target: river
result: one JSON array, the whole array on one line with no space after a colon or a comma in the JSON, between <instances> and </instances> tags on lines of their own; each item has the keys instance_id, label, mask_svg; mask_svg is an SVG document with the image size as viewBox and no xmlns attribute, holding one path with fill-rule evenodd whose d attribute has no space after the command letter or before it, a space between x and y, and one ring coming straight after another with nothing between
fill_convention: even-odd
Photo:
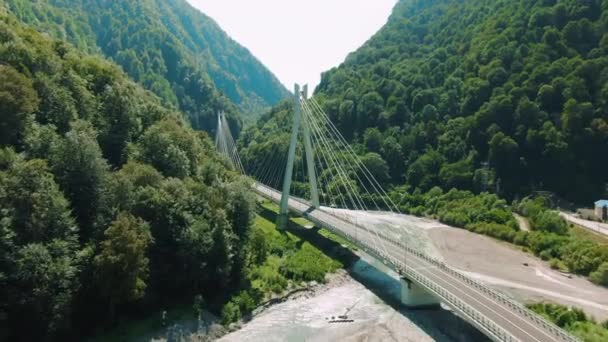
<instances>
[{"instance_id":1,"label":"river","mask_svg":"<svg viewBox=\"0 0 608 342\"><path fill-rule=\"evenodd\" d=\"M328 284L313 292L292 297L284 302L273 306L254 316L252 320L244 324L241 329L224 336L220 341L229 342L254 341L445 341L486 341L485 337L446 308L430 310L407 310L399 307L400 284L396 274L370 258L364 257L352 266L348 272L343 271L331 276ZM342 323L330 323L331 318L346 314L354 322Z\"/></svg>"}]
</instances>

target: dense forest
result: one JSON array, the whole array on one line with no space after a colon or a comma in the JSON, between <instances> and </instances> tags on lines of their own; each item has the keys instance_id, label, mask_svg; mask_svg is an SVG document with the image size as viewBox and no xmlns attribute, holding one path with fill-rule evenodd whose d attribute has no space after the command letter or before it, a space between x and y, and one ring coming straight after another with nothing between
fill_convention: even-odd
<instances>
[{"instance_id":1,"label":"dense forest","mask_svg":"<svg viewBox=\"0 0 608 342\"><path fill-rule=\"evenodd\" d=\"M249 51L234 41L211 19L192 7L184 0L93 1L75 0L46 0L40 1L18 0L0 0L13 13L22 21L32 25L56 38L70 42L80 49L93 53L100 53L116 62L133 79L160 97L165 105L178 108L188 116L194 128L209 131L214 129L216 113L221 110L227 113L237 129L236 114L238 110L253 117L286 96L287 92L272 73L265 68Z\"/></svg>"},{"instance_id":2,"label":"dense forest","mask_svg":"<svg viewBox=\"0 0 608 342\"><path fill-rule=\"evenodd\" d=\"M304 281L323 281L325 273L342 266L296 235L277 232L273 225L276 207L268 203L257 208L247 180L233 172L215 152L207 131L213 131L218 110L226 111L236 133L240 122L238 111L257 112L283 98L287 92L266 69L213 22L181 0L104 1L100 0L0 0L0 340L77 340L100 332L125 317L136 317L178 303L202 305L220 315L224 324L235 322L265 300ZM606 193L608 149L608 0L401 0L386 26L340 66L325 73L314 95L402 212L435 218L443 222L515 244L549 262L553 268L586 276L597 284L608 286L608 251L605 242L569 225L553 211L547 198L527 196L537 190L550 190L570 200L587 203ZM254 169L272 154L285 154L293 107L283 101L240 134L239 144L245 167ZM542 305L534 308L573 331L587 331L591 322L578 312L561 315L565 309ZM520 231L513 212L528 218L532 231ZM305 179L295 179L294 193L307 197ZM299 149L297 165L304 165Z\"/></svg>"},{"instance_id":3,"label":"dense forest","mask_svg":"<svg viewBox=\"0 0 608 342\"><path fill-rule=\"evenodd\" d=\"M315 95L339 130L402 212L437 219L445 223L512 243L549 262L553 268L586 276L595 283L608 286L608 250L605 243L570 226L553 210L547 198L530 196L541 190L554 192L568 199L589 204L606 193L608 160L608 81L608 1L516 0L402 0L396 6L387 24L359 50L351 54L342 65L325 73ZM243 163L248 170L257 170L276 153L286 154L292 110L287 102L283 102L242 133L239 141ZM307 182L296 173L292 192L309 199ZM518 213L528 218L533 231L521 231L512 213ZM350 173L354 191L366 192L357 181L357 175ZM302 163L301 150L296 157L296 166Z\"/></svg>"},{"instance_id":4,"label":"dense forest","mask_svg":"<svg viewBox=\"0 0 608 342\"><path fill-rule=\"evenodd\" d=\"M508 198L522 197L533 191L545 190L555 192L570 200L589 204L606 193L608 180L608 19L608 0L402 0L396 6L388 24L340 66L325 73L315 95L324 103L324 108L348 140L381 155L389 169L388 185L409 185L411 190L419 189L425 192L437 185L446 190L453 188L481 191L489 190Z\"/></svg>"},{"instance_id":5,"label":"dense forest","mask_svg":"<svg viewBox=\"0 0 608 342\"><path fill-rule=\"evenodd\" d=\"M194 131L180 113L164 106L158 98L132 81L115 65L98 57L83 54L64 42L51 39L24 25L0 6L0 340L42 341L74 339L103 329L120 315L138 312L201 296L210 307L221 305L244 280L243 270L251 261L249 245L256 204L247 182L232 172L214 151L211 139L203 132ZM257 253L263 263L266 254Z\"/></svg>"}]
</instances>

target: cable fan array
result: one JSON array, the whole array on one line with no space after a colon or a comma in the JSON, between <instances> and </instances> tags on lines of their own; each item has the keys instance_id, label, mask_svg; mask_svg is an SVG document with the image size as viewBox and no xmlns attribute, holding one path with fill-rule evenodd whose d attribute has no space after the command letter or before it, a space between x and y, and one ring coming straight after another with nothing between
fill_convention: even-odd
<instances>
[{"instance_id":1,"label":"cable fan array","mask_svg":"<svg viewBox=\"0 0 608 342\"><path fill-rule=\"evenodd\" d=\"M275 125L275 121L264 126L263 131L264 139L260 139L250 142L248 146L243 149L242 159L246 174L260 183L281 191L283 184L287 161L290 138L290 128L280 129ZM304 198L309 198L308 177L305 167L304 146L298 141L295 152L294 169L292 179L292 195ZM285 117L275 118L273 120L284 120L284 127L291 127L292 115L285 115Z\"/></svg>"},{"instance_id":2,"label":"cable fan array","mask_svg":"<svg viewBox=\"0 0 608 342\"><path fill-rule=\"evenodd\" d=\"M302 116L302 122L308 129L313 150L314 167L322 207L319 212L304 206L306 210L305 216L325 225L328 229L344 233L352 241L360 242L367 252L373 252L386 263L395 257L395 243L399 238L389 232L383 231L383 225L376 222L364 220L360 225L357 218L368 215L368 211L388 211L392 213L399 213L398 208L374 176L373 168L366 164L366 158L361 158L350 146L314 98L308 99L298 98ZM236 169L277 190L273 195L273 201L277 201L276 193L281 192L289 145L289 132L277 133L277 126L266 127L275 134L264 134L262 142L255 142L246 148L256 157L245 160L244 168L225 119L221 116L218 120L218 133L216 145ZM425 254L415 253L415 259L430 261L429 266L416 267L408 266L407 259L412 250L418 250L417 243L410 240L406 242L407 248L401 248L404 260L405 270L404 276L409 278L411 270L415 270L413 279L423 284L434 284L437 293L447 292L447 297L453 299L457 297L447 290L448 286L434 280L439 279L446 283L452 278L473 289L488 296L486 301L495 301L505 308L513 309L527 318L535 318L532 314L522 309L518 304L472 280L436 259ZM309 198L301 194L309 188L304 143L297 144L291 193ZM467 302L461 302L454 307L464 307L479 316L483 310L474 308ZM535 322L560 333L557 328L536 317ZM302 211L302 203L291 201L290 207ZM436 268L439 273L420 273L422 269L428 270ZM331 218L333 216L352 224L352 226ZM568 340L575 340L564 334L560 334ZM494 329L499 326L494 323L490 327ZM390 252L386 246L392 242ZM472 295L461 292L477 301ZM399 267L400 274L404 268Z\"/></svg>"},{"instance_id":3,"label":"cable fan array","mask_svg":"<svg viewBox=\"0 0 608 342\"><path fill-rule=\"evenodd\" d=\"M351 147L315 99L302 99L304 123L310 126L312 145L314 146L315 164L320 192L320 202L335 215L353 224L356 228L366 224L359 222L358 216L363 212L372 211L388 211L392 213L398 213L398 208L382 187L364 162ZM363 234L367 234L381 250L386 250L384 239L380 238L377 231L373 230L375 234L366 229Z\"/></svg>"},{"instance_id":4,"label":"cable fan array","mask_svg":"<svg viewBox=\"0 0 608 342\"><path fill-rule=\"evenodd\" d=\"M300 98L302 124L308 126L314 155L314 168L317 175L317 186L322 207L356 226L360 225L358 218L364 211L386 211L397 213L398 209L365 163L351 147L315 99ZM257 142L247 148L254 158L245 157L245 168L243 165L236 149L225 118L220 117L218 140L226 140L217 142L219 150L227 156L236 169L252 177L261 183L281 191L285 172L290 136L288 131L266 135L262 143ZM291 191L292 196L310 199L310 189L302 134L300 134L296 150ZM377 233L373 234L365 230L383 250L384 243Z\"/></svg>"},{"instance_id":5,"label":"cable fan array","mask_svg":"<svg viewBox=\"0 0 608 342\"><path fill-rule=\"evenodd\" d=\"M311 133L311 138L316 160L315 165L318 177L321 201L326 206L348 209L368 211L368 210L398 212L398 208L393 202L374 176L367 166L351 147L326 114L315 99L302 99L304 123L309 125Z\"/></svg>"},{"instance_id":6,"label":"cable fan array","mask_svg":"<svg viewBox=\"0 0 608 342\"><path fill-rule=\"evenodd\" d=\"M314 98L299 98L302 112L302 124L309 127L314 157L314 168L316 173L321 205L326 207L362 211L382 211L399 212L398 208L393 202L364 162L351 147ZM247 148L253 157L246 156L244 167L224 114L219 114L218 119L218 132L216 138L217 149L227 157L236 170L250 176L261 183L278 190L282 190L289 145L289 132L274 132L266 134L263 143L255 143ZM309 180L301 133L296 149L291 194L297 197L310 198Z\"/></svg>"},{"instance_id":7,"label":"cable fan array","mask_svg":"<svg viewBox=\"0 0 608 342\"><path fill-rule=\"evenodd\" d=\"M218 120L215 144L218 151L227 158L234 169L243 174L245 173L239 154L236 144L232 135L230 131L230 128L224 113L220 113L218 116Z\"/></svg>"}]
</instances>

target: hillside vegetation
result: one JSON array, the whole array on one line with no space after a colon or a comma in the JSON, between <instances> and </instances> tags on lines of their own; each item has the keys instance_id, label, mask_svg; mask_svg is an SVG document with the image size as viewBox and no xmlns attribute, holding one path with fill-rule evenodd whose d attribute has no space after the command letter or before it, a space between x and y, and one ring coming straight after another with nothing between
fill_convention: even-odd
<instances>
[{"instance_id":1,"label":"hillside vegetation","mask_svg":"<svg viewBox=\"0 0 608 342\"><path fill-rule=\"evenodd\" d=\"M545 197L526 198L521 201L515 201L511 206L494 194L484 193L476 195L469 191L453 189L444 193L439 187L435 187L425 194L418 192L404 195L402 189L394 189L390 194L394 201L399 205L402 212L420 216L431 217L449 225L485 235L514 244L548 262L552 268L585 276L598 285L608 286L608 246L589 235L581 235L574 229L556 212L549 208L549 202ZM531 231L521 231L513 215L514 211L530 219Z\"/></svg>"},{"instance_id":2,"label":"hillside vegetation","mask_svg":"<svg viewBox=\"0 0 608 342\"><path fill-rule=\"evenodd\" d=\"M50 39L23 25L0 8L0 341L77 340L116 322L119 318L144 312L202 296L211 309L220 308L245 279L243 269L249 265L250 232L255 211L255 202L247 182L230 171L215 152L208 134L194 131L179 113L162 105L159 99L133 82L113 63L79 52L64 42Z\"/></svg>"},{"instance_id":3,"label":"hillside vegetation","mask_svg":"<svg viewBox=\"0 0 608 342\"><path fill-rule=\"evenodd\" d=\"M553 267L587 276L597 284L608 286L608 247L600 242L580 236L549 208L544 198L526 198L535 190L550 190L576 201L591 201L605 193L608 176L608 73L608 1L531 0L402 0L396 6L387 24L361 48L350 55L342 65L325 73L315 94L332 120L402 212L434 218L451 225L513 243L550 262ZM272 159L272 153L286 154L292 113L288 103L282 103L240 135L242 163L250 170L264 169L260 163ZM517 211L531 220L532 232L520 231L512 213ZM292 190L297 196L309 197L306 179L295 178ZM355 173L348 173L353 185L351 190L365 193ZM370 198L364 198L368 207L375 207ZM296 155L296 165L301 165L302 155ZM340 202L338 197L325 204Z\"/></svg>"},{"instance_id":4,"label":"hillside vegetation","mask_svg":"<svg viewBox=\"0 0 608 342\"><path fill-rule=\"evenodd\" d=\"M234 41L211 19L192 7L184 0L91 1L79 0L46 0L40 1L18 0L0 0L13 13L23 22L34 25L41 31L70 42L80 49L105 55L121 66L129 76L163 99L164 104L173 106L186 113L194 128L210 131L215 128L216 113L221 110L234 117L236 110L232 104L236 104L241 111L251 116L278 102L288 93L272 73L265 68L249 51Z\"/></svg>"},{"instance_id":5,"label":"hillside vegetation","mask_svg":"<svg viewBox=\"0 0 608 342\"><path fill-rule=\"evenodd\" d=\"M601 323L596 322L592 319L586 316L584 312L578 309L549 303L541 303L537 304L528 305L528 308L544 316L562 328L568 331L577 337L587 342L602 342L608 340L608 321Z\"/></svg>"},{"instance_id":6,"label":"hillside vegetation","mask_svg":"<svg viewBox=\"0 0 608 342\"><path fill-rule=\"evenodd\" d=\"M386 184L405 184L425 192L438 185L445 190L456 188L478 191L490 190L508 198L522 197L534 190L551 190L571 200L590 202L605 194L608 180L608 10L607 0L402 0L396 6L387 24L361 48L350 55L342 65L325 73L315 95L323 100L325 109L341 131L351 142L363 145L365 151L379 153L386 163L390 177Z\"/></svg>"}]
</instances>

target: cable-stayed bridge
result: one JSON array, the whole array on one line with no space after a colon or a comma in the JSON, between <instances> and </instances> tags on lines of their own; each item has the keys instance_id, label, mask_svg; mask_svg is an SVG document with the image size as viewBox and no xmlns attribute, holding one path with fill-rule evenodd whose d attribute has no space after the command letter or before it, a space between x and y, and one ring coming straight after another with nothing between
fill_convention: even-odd
<instances>
[{"instance_id":1,"label":"cable-stayed bridge","mask_svg":"<svg viewBox=\"0 0 608 342\"><path fill-rule=\"evenodd\" d=\"M272 132L268 143L262 146L249 146L253 150L262 153L254 158L240 153L223 113L219 115L216 142L217 149L230 163L235 170L253 178L255 193L281 205L277 224L280 229L285 229L289 212L302 215L320 227L324 227L343 237L399 274L401 278L403 304L412 308L434 306L444 303L494 341L578 341L555 325L499 292L463 274L447 265L424 248L424 243L417 234L423 229L414 226L404 227L401 234L359 219L359 214L377 212L399 214L399 209L377 180L388 171L372 153L361 158L349 144L314 98L308 98L306 86L301 90L296 84L293 112L291 116L291 132Z\"/></svg>"}]
</instances>

